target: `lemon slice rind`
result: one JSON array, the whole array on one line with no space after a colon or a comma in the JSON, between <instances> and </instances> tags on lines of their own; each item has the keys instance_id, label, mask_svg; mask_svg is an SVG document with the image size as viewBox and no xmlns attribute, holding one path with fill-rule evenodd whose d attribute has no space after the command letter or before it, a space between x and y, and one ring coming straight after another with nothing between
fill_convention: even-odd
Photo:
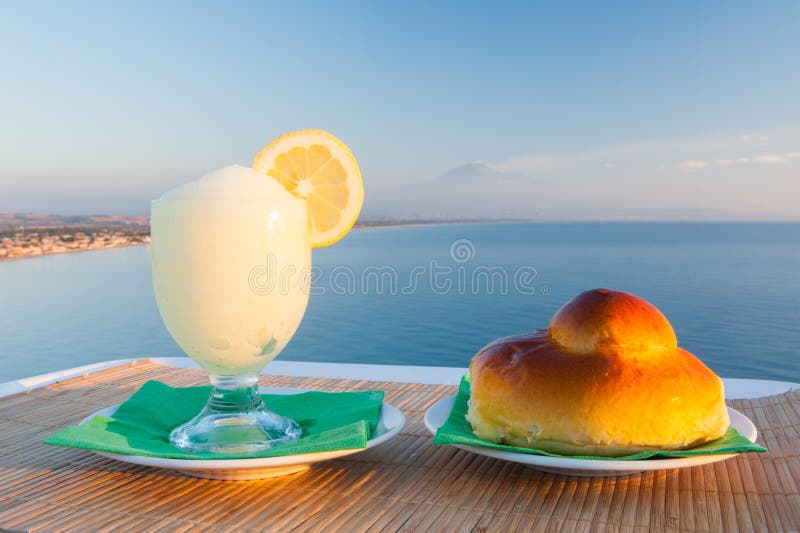
<instances>
[{"instance_id":1,"label":"lemon slice rind","mask_svg":"<svg viewBox=\"0 0 800 533\"><path fill-rule=\"evenodd\" d=\"M307 129L284 134L274 140L257 154L252 165L255 169L277 180L293 195L306 199L309 209L312 247L317 248L327 246L338 241L346 235L356 222L362 206L364 195L360 171L356 160L349 148L340 140L331 134L318 129Z\"/></svg>"}]
</instances>

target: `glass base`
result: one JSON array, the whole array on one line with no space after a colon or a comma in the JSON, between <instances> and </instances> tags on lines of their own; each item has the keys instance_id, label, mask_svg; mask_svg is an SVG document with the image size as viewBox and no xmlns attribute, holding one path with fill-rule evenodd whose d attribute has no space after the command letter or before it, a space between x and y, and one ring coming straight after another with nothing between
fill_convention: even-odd
<instances>
[{"instance_id":1,"label":"glass base","mask_svg":"<svg viewBox=\"0 0 800 533\"><path fill-rule=\"evenodd\" d=\"M237 454L253 453L278 446L299 439L302 434L302 429L295 421L277 414L268 409L258 392L257 376L217 377L211 376L212 391L208 403L196 417L170 432L170 442L174 447L191 453L210 452Z\"/></svg>"}]
</instances>

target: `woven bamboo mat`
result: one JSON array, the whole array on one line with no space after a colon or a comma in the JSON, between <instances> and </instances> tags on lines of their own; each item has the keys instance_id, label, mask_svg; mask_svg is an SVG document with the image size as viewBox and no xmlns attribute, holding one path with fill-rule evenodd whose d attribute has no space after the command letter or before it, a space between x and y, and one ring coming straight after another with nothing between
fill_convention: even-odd
<instances>
[{"instance_id":1,"label":"woven bamboo mat","mask_svg":"<svg viewBox=\"0 0 800 533\"><path fill-rule=\"evenodd\" d=\"M291 530L393 530L498 531L529 530L682 530L711 531L764 530L787 531L800 529L800 391L754 400L729 402L753 420L770 454L749 454L711 465L615 478L572 478L543 473L529 468L476 455L450 447L434 447L422 421L425 410L439 398L455 393L455 387L383 382L282 377L264 377L263 385L329 390L385 389L387 401L404 411L408 422L402 434L385 444L342 459L318 464L301 473L271 480L228 482L189 478L176 473L120 463L83 450L44 446L41 440L61 427L74 423L102 407L123 401L147 379L158 379L178 387L205 383L205 375L199 371L167 368L145 360L81 377L26 393L0 399L0 528L8 530L76 531Z\"/></svg>"}]
</instances>

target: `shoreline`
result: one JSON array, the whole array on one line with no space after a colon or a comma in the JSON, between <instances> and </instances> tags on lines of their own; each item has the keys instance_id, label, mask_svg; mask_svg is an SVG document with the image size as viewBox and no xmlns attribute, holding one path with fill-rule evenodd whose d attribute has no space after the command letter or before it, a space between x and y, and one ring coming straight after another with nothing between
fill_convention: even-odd
<instances>
[{"instance_id":1,"label":"shoreline","mask_svg":"<svg viewBox=\"0 0 800 533\"><path fill-rule=\"evenodd\" d=\"M99 226L95 228L81 227L33 227L28 230L8 231L0 231L0 263L56 255L103 250L133 246L150 245L149 226L127 228ZM356 223L352 229L368 229L461 224L489 223L493 221L469 220L418 220L420 221L371 221Z\"/></svg>"},{"instance_id":2,"label":"shoreline","mask_svg":"<svg viewBox=\"0 0 800 533\"><path fill-rule=\"evenodd\" d=\"M34 254L22 255L11 257L0 257L0 264L47 257L62 255L67 255L80 253L101 251L113 249L132 247L150 245L149 241L145 242L133 242L122 244L117 244L109 246L103 246L88 248L65 250L54 252L49 252Z\"/></svg>"},{"instance_id":3,"label":"shoreline","mask_svg":"<svg viewBox=\"0 0 800 533\"><path fill-rule=\"evenodd\" d=\"M400 227L410 227L429 226L450 225L473 224L489 224L511 222L507 220L490 220L468 219L462 220L423 220L393 221L379 222L369 221L355 224L352 229L374 229Z\"/></svg>"}]
</instances>

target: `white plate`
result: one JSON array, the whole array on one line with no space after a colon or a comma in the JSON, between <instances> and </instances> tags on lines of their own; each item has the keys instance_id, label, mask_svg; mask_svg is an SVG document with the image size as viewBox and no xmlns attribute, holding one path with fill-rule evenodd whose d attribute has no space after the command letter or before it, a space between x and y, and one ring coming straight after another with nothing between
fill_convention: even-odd
<instances>
[{"instance_id":1,"label":"white plate","mask_svg":"<svg viewBox=\"0 0 800 533\"><path fill-rule=\"evenodd\" d=\"M197 460L161 458L93 451L102 456L128 463L173 470L195 477L224 480L246 480L268 478L291 474L307 469L311 464L361 452L365 448L341 450L266 458ZM405 417L400 410L384 402L374 436L368 440L366 450L389 440L399 433L405 423ZM270 394L295 394L308 391L300 389L260 387L260 392ZM112 416L119 405L114 405L93 413L81 421L78 425L83 425L96 416Z\"/></svg>"},{"instance_id":2,"label":"white plate","mask_svg":"<svg viewBox=\"0 0 800 533\"><path fill-rule=\"evenodd\" d=\"M616 476L632 474L650 470L681 468L706 464L726 460L738 454L728 454L708 455L679 458L648 459L628 461L561 458L499 450L469 445L453 445L457 447L477 454L527 465L542 471L565 475L588 477ZM455 400L454 395L439 400L425 412L425 425L433 435L443 425L449 416ZM757 430L753 423L741 413L728 407L731 425L752 442L757 439Z\"/></svg>"}]
</instances>

